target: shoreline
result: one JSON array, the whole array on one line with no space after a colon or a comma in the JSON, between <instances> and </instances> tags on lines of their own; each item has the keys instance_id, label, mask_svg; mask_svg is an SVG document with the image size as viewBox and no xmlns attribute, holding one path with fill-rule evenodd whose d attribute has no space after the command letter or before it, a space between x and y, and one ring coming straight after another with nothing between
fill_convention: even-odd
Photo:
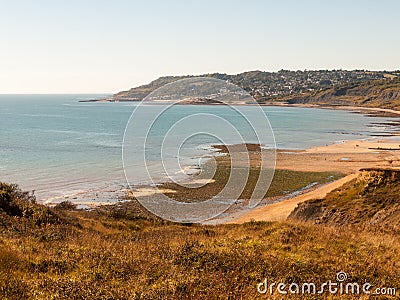
<instances>
[{"instance_id":1,"label":"shoreline","mask_svg":"<svg viewBox=\"0 0 400 300\"><path fill-rule=\"evenodd\" d=\"M394 151L400 152L400 142L383 142L383 138L372 137L367 139L374 141L356 140L351 140L337 141L330 145L322 146L317 146L309 149L301 150L295 150L277 149L278 156L282 157L279 162L278 169L283 170L310 172L321 171L319 172L329 171L340 172L346 175L356 172L359 169L365 167L390 167L390 165L384 163L385 159L389 161L391 160L395 162L397 158L390 158L386 154L384 159L374 152L384 152L387 154ZM294 104L274 103L261 106L274 106L311 108L354 111L356 113L381 112L397 114L395 115L400 118L400 111L396 111L388 109L359 107L341 106L325 106L310 104ZM91 199L91 201L79 201L78 205L86 205L90 207L97 207L103 205L117 205L127 200L127 195L132 194L131 189L124 187L114 193L119 194L115 198L100 202L95 199ZM177 192L167 188L162 188L167 182L161 182L156 185L162 187L160 191L169 194L173 194ZM63 196L58 197L61 201L73 200L70 194L69 197ZM138 186L139 192L148 193L146 186ZM298 162L306 156L307 165ZM221 148L213 147L217 150L222 150ZM317 189L319 187L314 187L310 190ZM310 192L308 188L304 193ZM388 136L383 137L386 141ZM376 154L376 157L370 156ZM125 196L121 196L124 192ZM285 198L285 195L280 196Z\"/></svg>"},{"instance_id":2,"label":"shoreline","mask_svg":"<svg viewBox=\"0 0 400 300\"><path fill-rule=\"evenodd\" d=\"M277 170L284 170L304 172L335 172L347 175L357 172L359 169L369 167L400 167L400 164L396 158L400 152L400 139L398 142L373 137L365 140L349 140L333 142L332 144L323 146L318 146L303 150L276 149L277 161ZM76 194L70 194L56 197L59 201L55 202L47 201L47 205L54 205L60 202L69 200L73 202L74 198L78 196L79 200L77 204L91 207L95 207L103 205L112 205L127 201L127 195L133 195L132 190L120 184L120 189L91 191L87 192L82 191ZM226 146L222 145L214 145L214 154L213 158L222 166L227 166ZM250 164L257 164L257 154L261 149L259 145L247 144L247 148L250 154ZM179 192L170 188L171 182L165 181L156 184L160 193L175 194ZM149 189L148 185L143 184L135 186L135 193L146 196L154 193L154 189ZM188 181L184 181L185 184L198 184L202 185L207 182L194 176ZM105 199L105 193L109 198L112 193L116 195L115 199L109 199L106 201L98 201L94 198L94 194L98 194L100 197ZM81 201L85 198L80 196L86 194L90 195L88 201ZM216 179L212 179L209 183L213 183ZM182 183L178 179L177 183ZM285 195L280 195L280 197L285 197Z\"/></svg>"},{"instance_id":3,"label":"shoreline","mask_svg":"<svg viewBox=\"0 0 400 300\"><path fill-rule=\"evenodd\" d=\"M363 168L400 168L400 143L376 138L366 140L349 140L324 146L318 146L303 150L277 150L277 162L276 171L281 172L286 170L293 172L303 172L307 174L318 172L327 172L344 174L342 178L323 182L314 182L310 186L305 185L288 193L282 193L276 196L264 198L256 208L248 208L245 199L239 200L225 212L212 219L200 223L206 225L214 225L226 223L241 223L253 220L284 220L296 206L299 203L317 197L322 197L350 180L354 179L359 170ZM158 186L161 193L165 192L174 199L186 202L187 191L178 187L174 184L164 183ZM251 168L258 164L257 153L260 149L259 145L248 144L246 148L250 150ZM229 167L229 157L225 155L216 159L218 166ZM220 145L215 147L223 152L226 146ZM201 197L208 199L206 196L209 190L205 189ZM241 161L236 162L236 167L240 167ZM279 212L279 215L273 215Z\"/></svg>"},{"instance_id":4,"label":"shoreline","mask_svg":"<svg viewBox=\"0 0 400 300\"><path fill-rule=\"evenodd\" d=\"M341 105L323 104L315 104L293 103L289 103L282 101L269 101L271 102L259 103L255 104L251 103L247 103L239 102L231 105L236 106L263 106L286 107L313 108L333 110L340 110L353 111L356 113L363 110L366 115L372 115L386 117L400 117L400 111L392 109L386 108L373 107L359 106ZM78 102L92 103L101 102L108 102L115 103L122 102L126 103L130 102L135 103L140 103L144 100L115 99L111 97L107 98L86 100L79 100ZM182 103L177 102L176 105L204 105L208 106L227 105L223 103L207 104L199 104L195 102L191 103L188 102ZM166 101L166 105L170 102Z\"/></svg>"},{"instance_id":5,"label":"shoreline","mask_svg":"<svg viewBox=\"0 0 400 300\"><path fill-rule=\"evenodd\" d=\"M250 209L246 206L246 201L242 200L237 201L234 206L215 218L200 223L210 225L229 223L237 224L252 221L268 221L285 220L298 203L309 200L313 197L321 197L353 178L360 168L400 168L400 142L389 141L385 139L371 138L366 140L349 140L338 142L323 146L318 146L303 150L276 149L276 171L285 171L302 172L306 174L316 172L328 172L344 174L342 178L321 183L317 182L309 187L303 186L288 193L283 193L274 197L268 197L261 201L257 207ZM89 201L80 201L76 203L83 209L94 209L98 207L109 206L117 207L128 202L135 202L140 205L134 197L134 193L131 189L121 186L120 190L108 193L116 195L116 199L111 199L106 202L98 202L93 199ZM157 183L157 193L164 193L173 198L185 198L186 192L176 188L172 182ZM218 166L227 167L230 159L226 154L226 145L214 145L214 149L219 150L215 158ZM250 157L251 168L259 163L258 154L261 149L260 145L246 144ZM135 193L139 193L143 196L148 196L154 193L154 187L150 189L145 185L137 186ZM208 186L215 182L214 178L206 184L193 176L193 183ZM69 197L64 197L63 201L73 200L70 194ZM240 167L241 162L240 158L236 165ZM52 206L59 202L46 204ZM205 195L199 194L204 199Z\"/></svg>"}]
</instances>

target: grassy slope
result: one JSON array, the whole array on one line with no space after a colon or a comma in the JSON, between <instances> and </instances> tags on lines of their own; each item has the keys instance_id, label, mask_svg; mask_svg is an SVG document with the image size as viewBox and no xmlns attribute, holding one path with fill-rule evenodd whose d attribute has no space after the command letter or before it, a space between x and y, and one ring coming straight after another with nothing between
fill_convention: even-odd
<instances>
[{"instance_id":1,"label":"grassy slope","mask_svg":"<svg viewBox=\"0 0 400 300\"><path fill-rule=\"evenodd\" d=\"M400 233L400 171L391 170L367 169L362 171L359 177L327 195L324 199L313 200L300 204L291 215L292 218L301 220L334 225L342 225L357 224L365 226L379 226L388 230Z\"/></svg>"},{"instance_id":2,"label":"grassy slope","mask_svg":"<svg viewBox=\"0 0 400 300\"><path fill-rule=\"evenodd\" d=\"M400 280L400 264L395 258L400 254L398 239L388 235L377 236L331 228L317 228L313 226L287 223L253 223L237 226L218 226L214 227L173 225L140 220L132 221L79 216L78 220L82 227L70 226L52 226L38 230L33 234L3 232L0 248L0 296L18 299L35 296L47 299L54 297L58 299L118 299L131 297L135 299L169 299L186 298L197 299L236 298L253 299L257 297L255 285L265 277L272 281L297 282L307 282L313 280L320 283L332 279L338 271L345 270L354 281L369 282L383 286L396 286Z\"/></svg>"},{"instance_id":3,"label":"grassy slope","mask_svg":"<svg viewBox=\"0 0 400 300\"><path fill-rule=\"evenodd\" d=\"M61 221L49 221L39 225L29 217L7 215L10 222L0 225L0 297L4 299L36 298L41 299L241 299L257 299L256 284L266 277L271 281L323 283L328 280L335 280L335 274L342 270L348 273L352 281L369 282L377 286L398 287L400 280L400 263L396 258L400 255L400 245L398 236L380 232L362 231L287 222L283 223L250 223L242 225L188 226L141 218L116 218L110 213L67 211L55 211ZM46 209L36 204L30 204L40 209ZM281 299L279 294L270 299Z\"/></svg>"}]
</instances>

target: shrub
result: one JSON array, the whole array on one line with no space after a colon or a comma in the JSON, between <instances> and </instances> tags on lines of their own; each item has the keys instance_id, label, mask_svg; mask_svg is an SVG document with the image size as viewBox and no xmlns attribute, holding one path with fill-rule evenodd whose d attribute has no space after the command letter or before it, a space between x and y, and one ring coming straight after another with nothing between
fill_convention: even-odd
<instances>
[{"instance_id":1,"label":"shrub","mask_svg":"<svg viewBox=\"0 0 400 300\"><path fill-rule=\"evenodd\" d=\"M46 224L60 223L60 218L46 206L42 205L36 203L36 199L33 193L25 192L20 189L17 184L9 184L0 182L0 211L11 217L23 218L38 226Z\"/></svg>"},{"instance_id":2,"label":"shrub","mask_svg":"<svg viewBox=\"0 0 400 300\"><path fill-rule=\"evenodd\" d=\"M64 210L71 211L76 209L77 205L68 200L67 201L63 201L57 204L54 208L54 209L59 210Z\"/></svg>"}]
</instances>

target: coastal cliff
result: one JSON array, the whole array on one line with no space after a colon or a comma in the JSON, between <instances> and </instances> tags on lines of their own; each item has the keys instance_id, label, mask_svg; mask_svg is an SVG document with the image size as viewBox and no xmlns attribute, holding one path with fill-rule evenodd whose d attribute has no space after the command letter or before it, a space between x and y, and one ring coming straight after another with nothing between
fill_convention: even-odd
<instances>
[{"instance_id":1,"label":"coastal cliff","mask_svg":"<svg viewBox=\"0 0 400 300\"><path fill-rule=\"evenodd\" d=\"M330 193L323 199L310 200L299 204L290 215L289 219L311 222L317 224L325 224L338 226L349 225L377 226L395 231L400 231L400 170L382 169L362 169L358 177Z\"/></svg>"},{"instance_id":2,"label":"coastal cliff","mask_svg":"<svg viewBox=\"0 0 400 300\"><path fill-rule=\"evenodd\" d=\"M354 84L347 84L340 86L330 88L324 91L317 92L307 95L300 95L283 99L290 104L307 104L330 105L356 106L382 108L400 110L400 80L398 78L394 79L377 80Z\"/></svg>"}]
</instances>

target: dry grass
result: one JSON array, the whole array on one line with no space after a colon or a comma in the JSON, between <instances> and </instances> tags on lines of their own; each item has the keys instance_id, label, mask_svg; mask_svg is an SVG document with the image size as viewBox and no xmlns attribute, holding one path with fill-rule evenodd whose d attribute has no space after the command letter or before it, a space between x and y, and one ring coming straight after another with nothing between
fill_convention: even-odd
<instances>
[{"instance_id":1,"label":"dry grass","mask_svg":"<svg viewBox=\"0 0 400 300\"><path fill-rule=\"evenodd\" d=\"M398 235L381 232L362 231L344 227L338 228L291 222L252 222L241 225L220 225L216 226L182 225L142 217L135 211L117 215L111 210L87 212L73 210L68 205L65 211L61 206L53 213L59 215L58 222L38 223L28 216L8 216L8 221L0 223L0 299L251 299L266 298L257 293L256 285L266 277L271 282L301 283L313 281L317 284L335 279L336 272L345 271L353 282L368 282L377 286L399 288L400 276L400 246ZM320 295L314 297L297 295L284 297L290 299L321 299ZM281 295L275 294L267 298L282 299ZM40 210L42 206L30 203Z\"/></svg>"}]
</instances>

